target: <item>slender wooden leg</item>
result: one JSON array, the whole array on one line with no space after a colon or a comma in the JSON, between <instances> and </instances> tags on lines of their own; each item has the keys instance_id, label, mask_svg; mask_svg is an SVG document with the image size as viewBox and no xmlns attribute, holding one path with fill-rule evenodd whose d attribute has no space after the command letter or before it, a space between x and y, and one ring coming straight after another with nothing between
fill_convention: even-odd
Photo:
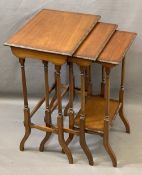
<instances>
[{"instance_id":1,"label":"slender wooden leg","mask_svg":"<svg viewBox=\"0 0 142 175\"><path fill-rule=\"evenodd\" d=\"M114 167L117 167L117 160L115 155L109 143L109 108L110 92L110 68L105 68L106 74L106 93L105 91L106 97L106 107L105 111L104 126L104 135L103 140L104 146L110 157L112 161Z\"/></svg>"},{"instance_id":2,"label":"slender wooden leg","mask_svg":"<svg viewBox=\"0 0 142 175\"><path fill-rule=\"evenodd\" d=\"M81 105L80 120L80 144L82 148L88 159L90 165L94 165L93 158L91 152L88 147L86 143L85 134L85 67L80 66L81 76Z\"/></svg>"},{"instance_id":3,"label":"slender wooden leg","mask_svg":"<svg viewBox=\"0 0 142 175\"><path fill-rule=\"evenodd\" d=\"M89 66L88 68L87 66L86 73L86 77L85 84L85 88L87 92L88 95L91 95L92 91L91 77L91 66Z\"/></svg>"},{"instance_id":4,"label":"slender wooden leg","mask_svg":"<svg viewBox=\"0 0 142 175\"><path fill-rule=\"evenodd\" d=\"M69 101L64 110L64 116L68 116L69 109L70 107L70 103ZM74 86L75 82L73 74L73 65L72 68L72 74L73 78L72 76L73 86L73 101L75 97L75 87ZM69 66L70 62L69 64L68 62L69 68L70 70L70 64ZM69 73L70 75L70 72Z\"/></svg>"},{"instance_id":5,"label":"slender wooden leg","mask_svg":"<svg viewBox=\"0 0 142 175\"><path fill-rule=\"evenodd\" d=\"M119 111L119 115L121 119L125 126L127 134L128 133L130 133L130 127L129 123L124 114L124 86L125 72L125 57L122 62L122 66L121 77L121 85L119 95L119 101L122 105Z\"/></svg>"},{"instance_id":6,"label":"slender wooden leg","mask_svg":"<svg viewBox=\"0 0 142 175\"><path fill-rule=\"evenodd\" d=\"M69 122L69 128L72 129L73 129L74 125L74 114L73 107L74 93L74 84L73 69L73 63L69 63L69 101L68 106L69 110L68 108ZM75 135L70 133L68 139L66 140L66 144L69 145L72 140L73 140L74 136Z\"/></svg>"},{"instance_id":7,"label":"slender wooden leg","mask_svg":"<svg viewBox=\"0 0 142 175\"><path fill-rule=\"evenodd\" d=\"M64 116L68 116L69 106L69 100L67 104L65 107L64 112ZM67 65L69 65L68 63ZM62 151L63 153L63 150Z\"/></svg>"},{"instance_id":8,"label":"slender wooden leg","mask_svg":"<svg viewBox=\"0 0 142 175\"><path fill-rule=\"evenodd\" d=\"M103 65L102 67L102 76L101 89L101 96L104 97L105 97L105 92L106 80L105 69Z\"/></svg>"},{"instance_id":9,"label":"slender wooden leg","mask_svg":"<svg viewBox=\"0 0 142 175\"><path fill-rule=\"evenodd\" d=\"M30 122L31 124L30 117L30 110L28 106L27 90L26 82L25 67L25 60L23 59L19 59L19 61L21 65L22 82L23 91L24 103L24 122L25 130L25 134L20 144L20 150L23 151L24 151L24 145L26 141L31 133Z\"/></svg>"},{"instance_id":10,"label":"slender wooden leg","mask_svg":"<svg viewBox=\"0 0 142 175\"><path fill-rule=\"evenodd\" d=\"M55 93L50 103L50 106L49 106L51 110L52 108L51 113L54 109L54 104L57 98L57 89L56 76L54 72L55 84Z\"/></svg>"},{"instance_id":11,"label":"slender wooden leg","mask_svg":"<svg viewBox=\"0 0 142 175\"><path fill-rule=\"evenodd\" d=\"M51 100L50 105L50 109L55 108L53 107L56 100L57 98L56 93L55 91L55 93ZM54 90L56 91L56 89Z\"/></svg>"},{"instance_id":12,"label":"slender wooden leg","mask_svg":"<svg viewBox=\"0 0 142 175\"><path fill-rule=\"evenodd\" d=\"M48 62L44 61L43 62L44 66L44 70L45 84L45 102L46 104L45 117L44 119L46 126L50 127L51 125L51 113L49 105L49 91L48 76ZM44 146L46 142L47 142L50 137L52 133L46 132L46 134L40 145L39 149L42 153L44 150Z\"/></svg>"},{"instance_id":13,"label":"slender wooden leg","mask_svg":"<svg viewBox=\"0 0 142 175\"><path fill-rule=\"evenodd\" d=\"M87 96L89 92L89 70L88 66L85 70L85 91L87 92Z\"/></svg>"},{"instance_id":14,"label":"slender wooden leg","mask_svg":"<svg viewBox=\"0 0 142 175\"><path fill-rule=\"evenodd\" d=\"M73 164L73 160L71 152L66 143L64 138L63 123L62 107L61 98L61 85L60 76L60 72L61 66L57 65L55 67L56 71L56 75L57 91L58 107L58 116L57 120L58 130L58 139L61 146L63 150L67 156L70 164Z\"/></svg>"},{"instance_id":15,"label":"slender wooden leg","mask_svg":"<svg viewBox=\"0 0 142 175\"><path fill-rule=\"evenodd\" d=\"M74 113L73 109L70 108L69 111L69 128L72 129L73 129L74 123ZM74 138L74 134L71 134L70 132L68 139L66 140L66 144L69 145L73 139Z\"/></svg>"},{"instance_id":16,"label":"slender wooden leg","mask_svg":"<svg viewBox=\"0 0 142 175\"><path fill-rule=\"evenodd\" d=\"M68 102L64 110L64 116L68 116L69 104L69 102Z\"/></svg>"}]
</instances>

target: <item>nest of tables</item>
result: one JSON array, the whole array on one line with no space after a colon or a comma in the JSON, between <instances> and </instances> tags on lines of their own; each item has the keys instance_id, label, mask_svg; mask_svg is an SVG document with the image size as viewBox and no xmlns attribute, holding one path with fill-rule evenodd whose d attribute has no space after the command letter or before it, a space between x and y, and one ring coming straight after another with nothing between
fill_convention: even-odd
<instances>
[{"instance_id":1,"label":"nest of tables","mask_svg":"<svg viewBox=\"0 0 142 175\"><path fill-rule=\"evenodd\" d=\"M20 145L20 150L23 151L25 143L31 133L31 129L34 128L45 132L45 136L41 142L39 149L40 151L44 151L45 144L53 133L58 134L58 140L63 152L68 156L69 163L73 163L73 159L71 151L68 146L76 134L79 138L79 142L81 147L86 155L90 165L94 165L92 154L87 144L85 137L85 133L98 134L103 137L103 144L111 159L114 167L117 167L117 160L109 142L109 128L118 113L124 125L127 133L130 133L130 126L124 114L124 95L125 61L125 56L136 36L136 33L132 32L118 30L118 25L114 24L106 23L99 21L101 17L96 15L77 13L43 9L36 15L4 44L11 47L12 52L19 60L21 67L22 86L23 90L24 104L24 121L25 133ZM25 61L27 58L36 59L43 62L44 68L45 94L32 111L30 112L28 101L25 67ZM110 75L112 68L122 63L121 72L121 80L118 100L114 100L110 98ZM91 81L93 78L91 71L91 65L95 63L102 65L102 80L101 84L100 95L96 96L92 94L92 85ZM77 64L80 69L80 108L76 116L74 113L74 108L73 103L75 95L75 85L74 81L76 77L73 70L73 64ZM31 122L31 118L45 101L45 118L44 116L45 125L43 126L38 125ZM61 82L61 66L67 62L69 73L69 84L64 86ZM48 69L48 62L55 64L55 82L51 88L49 86L48 77L51 73ZM62 108L62 99L67 92L69 92L69 101L63 113ZM53 127L52 120L52 112L57 108L58 110L57 121L57 125ZM69 115L69 128L64 128L64 116ZM51 100L49 100L50 94L54 89L54 94ZM65 132L70 135L66 141L64 135Z\"/></svg>"}]
</instances>

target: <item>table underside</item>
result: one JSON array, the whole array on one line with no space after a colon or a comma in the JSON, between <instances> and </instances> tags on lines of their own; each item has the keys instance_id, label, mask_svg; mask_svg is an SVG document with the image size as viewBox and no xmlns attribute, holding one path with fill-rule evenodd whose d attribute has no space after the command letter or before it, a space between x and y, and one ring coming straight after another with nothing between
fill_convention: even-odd
<instances>
[{"instance_id":1,"label":"table underside","mask_svg":"<svg viewBox=\"0 0 142 175\"><path fill-rule=\"evenodd\" d=\"M105 113L105 109L106 101L104 97L98 96L88 96L90 97L86 97L85 112L85 128L93 132L94 131L104 131L104 125ZM113 120L116 116L121 106L121 104L116 100L110 99L110 106L109 115L110 125L111 125ZM76 117L75 121L75 125L78 126L80 125L80 112L79 112Z\"/></svg>"}]
</instances>

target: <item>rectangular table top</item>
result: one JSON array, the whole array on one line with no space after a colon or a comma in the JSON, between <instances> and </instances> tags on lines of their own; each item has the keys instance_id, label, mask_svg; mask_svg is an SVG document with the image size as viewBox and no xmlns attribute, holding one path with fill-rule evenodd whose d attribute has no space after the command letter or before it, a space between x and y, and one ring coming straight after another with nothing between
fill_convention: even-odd
<instances>
[{"instance_id":1,"label":"rectangular table top","mask_svg":"<svg viewBox=\"0 0 142 175\"><path fill-rule=\"evenodd\" d=\"M116 31L103 51L100 55L98 61L106 63L115 64L119 64L122 60L126 54L129 48L133 42L137 34L133 32L120 31Z\"/></svg>"},{"instance_id":2,"label":"rectangular table top","mask_svg":"<svg viewBox=\"0 0 142 175\"><path fill-rule=\"evenodd\" d=\"M5 43L5 45L21 48L39 51L56 54L72 56L76 50L94 27L100 18L100 16L86 14L67 12L52 10L44 9L40 12L34 17L20 30Z\"/></svg>"},{"instance_id":3,"label":"rectangular table top","mask_svg":"<svg viewBox=\"0 0 142 175\"><path fill-rule=\"evenodd\" d=\"M112 35L115 31L118 26L114 24L104 23L100 22L102 23L98 23L90 33L86 39L82 44L75 54L73 55L78 58L83 58L89 60L95 61L98 57L99 55L102 51L111 37Z\"/></svg>"}]
</instances>

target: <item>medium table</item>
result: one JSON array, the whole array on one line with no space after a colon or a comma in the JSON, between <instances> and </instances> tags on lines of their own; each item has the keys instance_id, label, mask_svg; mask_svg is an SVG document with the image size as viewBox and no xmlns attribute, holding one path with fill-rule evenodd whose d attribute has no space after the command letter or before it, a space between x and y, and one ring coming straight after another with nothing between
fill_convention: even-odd
<instances>
[{"instance_id":1,"label":"medium table","mask_svg":"<svg viewBox=\"0 0 142 175\"><path fill-rule=\"evenodd\" d=\"M115 168L117 165L117 160L109 142L109 129L112 124L112 122L116 117L118 113L121 119L125 126L127 133L130 133L130 127L127 119L124 114L124 95L125 61L125 56L136 36L136 33L132 32L128 32L120 31L116 30L118 26L114 24L102 23L98 23L96 26L74 55L73 59L69 59L69 62L77 64L80 68L81 94L81 106L72 126L72 127L81 129L85 129L86 133L97 134L103 137L104 146L110 157ZM111 69L120 64L122 63L121 74L121 79L119 95L119 99L115 100L110 98L110 75ZM91 85L91 72L89 72L91 66L94 62L102 65L102 77L101 90L100 95L93 95L90 89ZM73 75L70 84L72 84L72 88L70 88L70 91L73 91ZM67 141L67 144L69 144L73 138L70 136ZM84 120L85 125L81 128L80 123ZM70 100L70 102L73 109L73 96ZM87 92L87 95L84 93ZM92 75L92 79L94 78Z\"/></svg>"}]
</instances>

